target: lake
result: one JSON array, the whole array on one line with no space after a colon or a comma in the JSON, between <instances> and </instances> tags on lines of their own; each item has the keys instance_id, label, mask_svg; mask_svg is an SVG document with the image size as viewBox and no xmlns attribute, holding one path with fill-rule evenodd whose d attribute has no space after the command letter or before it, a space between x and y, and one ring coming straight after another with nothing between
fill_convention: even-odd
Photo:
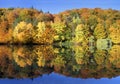
<instances>
[{"instance_id":1,"label":"lake","mask_svg":"<svg viewBox=\"0 0 120 84\"><path fill-rule=\"evenodd\" d=\"M107 83L111 84L119 82L120 78L119 76L120 74L120 54L119 49L120 51L120 46L118 45L113 45L108 48L109 47L104 48L96 47L88 46L90 47L84 46L75 45L67 46L61 46L53 45L55 46L49 45L28 45L30 46L24 45L1 45L0 48L0 84L49 84L86 84L90 83L91 84L97 84L95 83L102 84Z\"/></svg>"}]
</instances>

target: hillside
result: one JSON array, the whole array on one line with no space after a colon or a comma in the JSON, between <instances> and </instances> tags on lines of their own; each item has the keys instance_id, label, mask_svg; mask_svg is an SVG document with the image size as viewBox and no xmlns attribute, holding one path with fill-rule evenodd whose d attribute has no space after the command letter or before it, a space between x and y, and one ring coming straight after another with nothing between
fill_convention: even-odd
<instances>
[{"instance_id":1,"label":"hillside","mask_svg":"<svg viewBox=\"0 0 120 84\"><path fill-rule=\"evenodd\" d=\"M103 39L108 39L114 44L119 44L120 42L120 12L119 10L105 9L104 10L99 8L91 9L84 8L82 9L77 9L69 10L62 12L58 14L43 13L42 11L39 11L35 9L17 8L12 8L4 9L6 8L1 8L0 11L0 43L17 43L24 44L28 43L45 44L52 44L58 42L71 42L75 44L83 45L87 45L92 39L94 43L95 42L98 40Z\"/></svg>"}]
</instances>

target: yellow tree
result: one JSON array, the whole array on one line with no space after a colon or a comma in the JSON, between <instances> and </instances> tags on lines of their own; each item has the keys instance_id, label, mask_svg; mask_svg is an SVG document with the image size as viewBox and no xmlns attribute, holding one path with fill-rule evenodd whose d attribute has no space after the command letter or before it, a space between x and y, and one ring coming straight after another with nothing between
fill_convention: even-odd
<instances>
[{"instance_id":1,"label":"yellow tree","mask_svg":"<svg viewBox=\"0 0 120 84\"><path fill-rule=\"evenodd\" d=\"M117 26L110 26L109 31L109 36L113 43L120 43L120 25L115 25Z\"/></svg>"},{"instance_id":2,"label":"yellow tree","mask_svg":"<svg viewBox=\"0 0 120 84\"><path fill-rule=\"evenodd\" d=\"M106 57L106 53L108 53L104 50L96 50L94 54L94 58L97 64L99 65L104 64L105 59Z\"/></svg>"},{"instance_id":3,"label":"yellow tree","mask_svg":"<svg viewBox=\"0 0 120 84\"><path fill-rule=\"evenodd\" d=\"M33 53L32 55L31 52L28 48L21 46L23 47L21 47L17 48L19 47L14 47L13 58L17 64L18 65L21 67L25 67L29 65L32 65L32 63L34 59Z\"/></svg>"},{"instance_id":4,"label":"yellow tree","mask_svg":"<svg viewBox=\"0 0 120 84\"><path fill-rule=\"evenodd\" d=\"M35 42L40 43L40 42L42 38L42 36L46 28L45 22L39 22L37 26L37 28L34 32L34 37L33 38Z\"/></svg>"},{"instance_id":5,"label":"yellow tree","mask_svg":"<svg viewBox=\"0 0 120 84\"><path fill-rule=\"evenodd\" d=\"M54 22L51 22L51 26L56 32L56 36L55 34L54 39L55 41L60 40L64 40L65 38L63 34L65 34L62 32L64 32L66 27L65 23L60 21L55 21L57 22L52 23Z\"/></svg>"},{"instance_id":6,"label":"yellow tree","mask_svg":"<svg viewBox=\"0 0 120 84\"><path fill-rule=\"evenodd\" d=\"M111 64L115 65L117 68L120 68L120 54L119 49L120 51L120 46L119 45L115 45L113 46L112 46L111 50L109 52L109 57L108 58Z\"/></svg>"},{"instance_id":7,"label":"yellow tree","mask_svg":"<svg viewBox=\"0 0 120 84\"><path fill-rule=\"evenodd\" d=\"M46 27L44 22L39 22L37 26L38 30L37 28L37 34L40 35L45 31L45 27ZM38 35L38 37L39 37L39 36Z\"/></svg>"},{"instance_id":8,"label":"yellow tree","mask_svg":"<svg viewBox=\"0 0 120 84\"><path fill-rule=\"evenodd\" d=\"M37 62L38 66L43 67L45 66L45 59L42 52L41 51L37 51L35 54L37 54L37 59L38 61Z\"/></svg>"},{"instance_id":9,"label":"yellow tree","mask_svg":"<svg viewBox=\"0 0 120 84\"><path fill-rule=\"evenodd\" d=\"M84 35L83 26L84 25L80 24L76 27L75 32L75 38L73 40L74 42L79 43L83 41L84 39Z\"/></svg>"},{"instance_id":10,"label":"yellow tree","mask_svg":"<svg viewBox=\"0 0 120 84\"><path fill-rule=\"evenodd\" d=\"M50 66L50 63L49 63L52 59L55 59L53 58L57 55L54 55L53 48L51 45L44 46L46 45L43 45L39 46L34 46L33 52L35 57L36 60L37 58L37 63L39 67L44 67L46 64L46 66ZM48 62L48 61L49 61L49 62Z\"/></svg>"},{"instance_id":11,"label":"yellow tree","mask_svg":"<svg viewBox=\"0 0 120 84\"><path fill-rule=\"evenodd\" d=\"M96 39L100 39L108 37L107 36L107 32L104 27L100 22L99 25L98 23L95 29L94 28L94 33L93 33Z\"/></svg>"},{"instance_id":12,"label":"yellow tree","mask_svg":"<svg viewBox=\"0 0 120 84\"><path fill-rule=\"evenodd\" d=\"M85 53L84 55L85 51L84 52L83 47L79 46L73 46L73 50L75 51L75 59L78 65L79 64L83 64L84 63L84 59L83 61L84 57Z\"/></svg>"},{"instance_id":13,"label":"yellow tree","mask_svg":"<svg viewBox=\"0 0 120 84\"><path fill-rule=\"evenodd\" d=\"M32 37L33 31L33 27L31 23L27 23L23 21L19 23L18 23L14 30L13 31L14 42L15 42L19 43L17 42L22 43L26 43L30 41Z\"/></svg>"}]
</instances>

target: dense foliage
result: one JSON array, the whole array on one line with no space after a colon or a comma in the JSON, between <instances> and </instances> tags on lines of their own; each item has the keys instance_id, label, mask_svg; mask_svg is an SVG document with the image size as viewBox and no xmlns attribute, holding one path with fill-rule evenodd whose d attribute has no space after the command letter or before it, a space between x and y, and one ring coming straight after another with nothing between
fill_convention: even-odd
<instances>
[{"instance_id":1,"label":"dense foliage","mask_svg":"<svg viewBox=\"0 0 120 84\"><path fill-rule=\"evenodd\" d=\"M32 78L48 73L54 72L68 76L72 77L89 78L100 78L104 77L111 78L120 75L120 54L119 49L120 51L120 47L119 45L115 45L110 48L111 49L105 50L100 50L98 49L93 52L87 49L85 51L85 48L80 46L72 46L68 48L64 47L64 48L55 47L51 46L42 46L44 45L38 46L39 45L35 46L0 46L0 70L1 78L6 78L4 77L11 78Z\"/></svg>"},{"instance_id":2,"label":"dense foliage","mask_svg":"<svg viewBox=\"0 0 120 84\"><path fill-rule=\"evenodd\" d=\"M41 45L27 45L19 46L21 45L14 46L16 45L10 45L0 46L0 73L2 78L7 77L14 78L18 78L35 77L42 74L47 73L54 72L66 75L67 76L87 78L95 77L94 78L108 77L110 78L115 76L120 75L120 44L120 11L116 10L108 9L104 10L99 8L91 9L84 8L82 9L78 9L68 10L64 12L57 14L44 13L35 9L7 8L9 9L0 9L0 43L9 44L43 44Z\"/></svg>"},{"instance_id":3,"label":"dense foliage","mask_svg":"<svg viewBox=\"0 0 120 84\"><path fill-rule=\"evenodd\" d=\"M2 8L4 9L0 9L0 43L28 43L47 44L51 44L57 42L71 42L75 44L84 45L89 43L89 41L88 41L91 36L94 37L94 42L99 39L109 39L115 44L119 44L120 42L120 11L116 10L108 9L104 10L99 8L91 9L84 8L82 9L78 9L68 10L64 12L62 12L58 14L50 14L49 12L45 13L41 12L43 11L38 11L35 9L28 9L24 8L24 9L19 8L13 9L15 8L10 8L6 9Z\"/></svg>"}]
</instances>

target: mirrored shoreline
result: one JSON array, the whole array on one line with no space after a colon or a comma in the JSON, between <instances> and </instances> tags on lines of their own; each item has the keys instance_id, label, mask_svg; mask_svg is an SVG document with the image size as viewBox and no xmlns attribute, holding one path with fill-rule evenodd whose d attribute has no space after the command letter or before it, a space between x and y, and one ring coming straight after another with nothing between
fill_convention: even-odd
<instances>
[{"instance_id":1,"label":"mirrored shoreline","mask_svg":"<svg viewBox=\"0 0 120 84\"><path fill-rule=\"evenodd\" d=\"M60 74L66 76L66 77L79 78L85 79L90 78L100 79L103 78L112 78L116 77L120 75L120 54L119 49L120 51L120 45L114 45L107 49L95 48L91 50L91 46L87 47L88 46L71 45L73 46L62 46L42 45L36 45L32 46L24 45L0 45L0 78L4 79L5 78L11 78L9 79L18 78L18 79L25 78L35 78L41 76L45 74L51 74L52 72Z\"/></svg>"}]
</instances>

